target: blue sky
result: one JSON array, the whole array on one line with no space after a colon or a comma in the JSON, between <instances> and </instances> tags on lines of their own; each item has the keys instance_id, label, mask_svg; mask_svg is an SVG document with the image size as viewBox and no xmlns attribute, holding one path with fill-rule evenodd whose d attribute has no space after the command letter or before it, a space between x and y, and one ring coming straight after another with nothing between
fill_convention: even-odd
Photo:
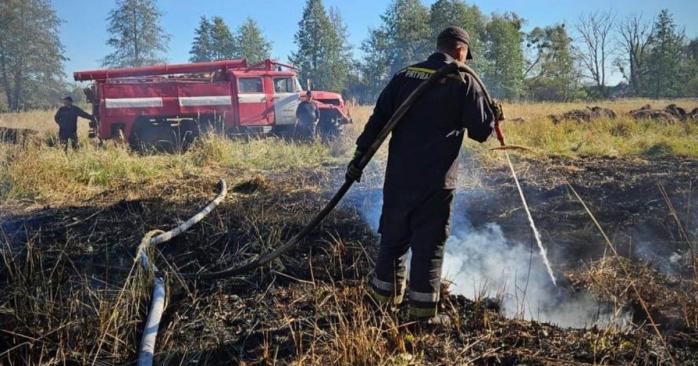
<instances>
[{"instance_id":1,"label":"blue sky","mask_svg":"<svg viewBox=\"0 0 698 366\"><path fill-rule=\"evenodd\" d=\"M196 26L201 15L222 16L233 30L248 16L254 18L261 26L267 38L273 42L273 56L285 61L294 48L293 38L305 1L298 0L159 0L159 5L164 12L163 25L171 37L167 59L171 63L186 62ZM597 10L613 9L620 17L637 12L651 18L663 8L668 8L673 14L677 23L685 29L687 35L692 38L698 36L698 0L618 0L614 1L602 0L509 0L491 0L487 1L467 1L478 6L487 14L514 11L526 20L526 29L553 24L559 22L574 23L581 13ZM73 71L100 68L100 59L110 51L105 44L108 35L106 31L108 11L114 6L114 1L102 0L52 0L59 15L64 22L61 28L61 37L68 59L64 68L69 77ZM351 43L357 48L366 37L370 28L380 26L380 16L392 0L324 0L325 6L337 6L348 26ZM427 6L436 0L421 0Z\"/></svg>"}]
</instances>

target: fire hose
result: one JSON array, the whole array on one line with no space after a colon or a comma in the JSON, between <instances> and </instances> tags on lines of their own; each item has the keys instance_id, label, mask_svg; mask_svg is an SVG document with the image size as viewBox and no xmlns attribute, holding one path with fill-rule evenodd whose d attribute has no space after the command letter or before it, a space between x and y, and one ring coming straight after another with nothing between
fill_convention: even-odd
<instances>
[{"instance_id":1,"label":"fire hose","mask_svg":"<svg viewBox=\"0 0 698 366\"><path fill-rule=\"evenodd\" d=\"M447 76L461 72L469 74L481 88L486 102L493 111L501 112L501 107L491 97L482 81L471 67L459 62L453 62L439 69L417 87L397 109L386 123L368 149L362 156L357 165L358 170L363 170L398 123L423 93L435 83ZM184 277L206 280L213 280L242 274L271 262L299 244L302 239L320 224L323 220L338 204L353 184L354 180L347 178L342 185L321 211L319 211L303 229L283 244L263 255L258 255L243 263L219 271L191 273L180 273ZM540 244L540 237L533 221L507 151L507 157L531 225ZM506 151L510 149L526 149L519 146L510 146L505 144L503 135L498 120L495 124L495 130L501 145L499 149ZM544 260L554 282L544 248L539 244ZM498 113L502 118L504 113Z\"/></svg>"},{"instance_id":2,"label":"fire hose","mask_svg":"<svg viewBox=\"0 0 698 366\"><path fill-rule=\"evenodd\" d=\"M155 275L150 307L142 335L137 365L142 366L147 366L152 365L155 347L155 343L162 314L164 310L166 293L164 280L156 266L148 256L147 252L150 247L168 241L187 230L207 216L216 207L222 202L227 193L227 186L225 180L220 180L220 191L216 197L211 201L198 213L176 227L166 232L159 230L154 230L147 233L143 238L137 250L136 256L136 260L140 261L142 268L146 270L152 270Z\"/></svg>"}]
</instances>

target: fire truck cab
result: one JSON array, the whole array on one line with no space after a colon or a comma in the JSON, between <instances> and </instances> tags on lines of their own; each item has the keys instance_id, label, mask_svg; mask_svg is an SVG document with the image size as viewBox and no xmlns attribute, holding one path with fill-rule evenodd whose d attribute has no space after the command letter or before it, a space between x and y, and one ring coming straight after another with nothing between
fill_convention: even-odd
<instances>
[{"instance_id":1,"label":"fire truck cab","mask_svg":"<svg viewBox=\"0 0 698 366\"><path fill-rule=\"evenodd\" d=\"M297 106L306 96L300 85L295 68L270 60L249 66L245 60L226 60L220 61L175 65L161 65L141 67L74 72L75 81L93 81L92 85L84 90L98 120L94 134L101 139L123 139L135 147L144 145L168 148L188 143L202 133L212 131L233 135L275 133L281 135L290 135L295 130ZM318 130L324 137L333 137L340 133L342 124L352 123L341 94L324 91L310 91L320 111Z\"/></svg>"}]
</instances>

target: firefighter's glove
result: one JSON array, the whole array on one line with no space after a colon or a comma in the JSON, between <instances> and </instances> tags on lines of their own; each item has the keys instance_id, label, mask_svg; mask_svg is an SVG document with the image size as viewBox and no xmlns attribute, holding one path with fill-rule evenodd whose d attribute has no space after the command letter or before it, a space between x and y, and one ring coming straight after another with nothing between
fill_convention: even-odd
<instances>
[{"instance_id":1,"label":"firefighter's glove","mask_svg":"<svg viewBox=\"0 0 698 366\"><path fill-rule=\"evenodd\" d=\"M495 121L500 122L498 121L502 121L506 118L505 117L502 105L500 102L493 98L492 103L492 109L495 117Z\"/></svg>"},{"instance_id":2,"label":"firefighter's glove","mask_svg":"<svg viewBox=\"0 0 698 366\"><path fill-rule=\"evenodd\" d=\"M349 181L355 181L360 182L362 174L362 169L358 166L363 154L360 150L356 150L352 159L348 165L345 177Z\"/></svg>"}]
</instances>

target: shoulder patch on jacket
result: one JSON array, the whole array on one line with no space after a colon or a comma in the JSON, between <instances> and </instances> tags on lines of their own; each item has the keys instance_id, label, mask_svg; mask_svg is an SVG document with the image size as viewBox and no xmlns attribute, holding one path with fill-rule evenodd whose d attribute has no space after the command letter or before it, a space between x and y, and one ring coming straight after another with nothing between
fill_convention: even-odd
<instances>
[{"instance_id":1,"label":"shoulder patch on jacket","mask_svg":"<svg viewBox=\"0 0 698 366\"><path fill-rule=\"evenodd\" d=\"M427 68L411 66L402 70L402 71L406 77L411 78L417 79L424 80L428 79L431 75L431 74L435 73L435 70Z\"/></svg>"},{"instance_id":2,"label":"shoulder patch on jacket","mask_svg":"<svg viewBox=\"0 0 698 366\"><path fill-rule=\"evenodd\" d=\"M411 66L401 70L400 73L404 73L404 76L410 78L422 80L426 80L433 74L437 71L432 69L427 68L414 66ZM450 74L445 77L452 79L463 82L466 82L461 74Z\"/></svg>"}]
</instances>

